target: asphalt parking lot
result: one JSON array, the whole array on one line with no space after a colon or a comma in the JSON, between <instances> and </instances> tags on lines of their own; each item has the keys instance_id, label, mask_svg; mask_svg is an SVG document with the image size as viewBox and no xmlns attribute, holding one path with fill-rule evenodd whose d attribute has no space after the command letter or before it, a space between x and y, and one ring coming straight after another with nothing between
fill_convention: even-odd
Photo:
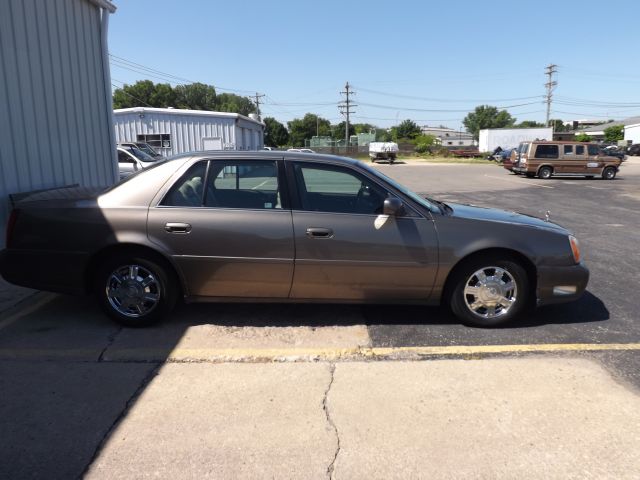
<instances>
[{"instance_id":1,"label":"asphalt parking lot","mask_svg":"<svg viewBox=\"0 0 640 480\"><path fill-rule=\"evenodd\" d=\"M545 181L514 176L494 165L379 164L381 170L417 191L447 201L503 208L542 217L549 210L551 219L576 233L592 275L586 295L575 303L538 309L516 324L489 331L461 326L443 309L437 307L243 304L181 305L169 321L147 330L122 329L105 318L91 299L39 293L0 313L0 478L137 478L148 477L197 478L405 478L409 477L560 478L634 478L640 466L640 396L640 315L637 287L640 282L640 158L628 160L615 181L554 178Z\"/></svg>"}]
</instances>

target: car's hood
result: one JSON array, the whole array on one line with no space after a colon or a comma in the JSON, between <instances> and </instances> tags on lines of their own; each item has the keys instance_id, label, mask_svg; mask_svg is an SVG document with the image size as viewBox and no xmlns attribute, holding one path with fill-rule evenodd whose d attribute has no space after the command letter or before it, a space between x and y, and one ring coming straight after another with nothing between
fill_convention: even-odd
<instances>
[{"instance_id":1,"label":"car's hood","mask_svg":"<svg viewBox=\"0 0 640 480\"><path fill-rule=\"evenodd\" d=\"M451 203L446 203L453 211L449 214L454 217L472 219L484 221L506 223L521 225L536 228L541 228L565 233L569 233L566 229L556 224L539 218L524 214L497 209L481 207L470 205Z\"/></svg>"}]
</instances>

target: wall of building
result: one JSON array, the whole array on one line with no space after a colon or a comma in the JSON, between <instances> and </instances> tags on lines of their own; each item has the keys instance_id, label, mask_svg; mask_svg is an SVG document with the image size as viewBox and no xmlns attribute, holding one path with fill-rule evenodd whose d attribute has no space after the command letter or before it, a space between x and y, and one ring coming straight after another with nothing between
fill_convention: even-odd
<instances>
[{"instance_id":1,"label":"wall of building","mask_svg":"<svg viewBox=\"0 0 640 480\"><path fill-rule=\"evenodd\" d=\"M242 150L254 150L261 149L263 145L263 128L262 124L236 114L222 113L215 115L211 112L203 113L193 113L187 110L135 108L114 110L115 135L117 143L138 141L139 135L169 135L167 145L156 149L165 156L194 151L201 151L207 149Z\"/></svg>"},{"instance_id":2,"label":"wall of building","mask_svg":"<svg viewBox=\"0 0 640 480\"><path fill-rule=\"evenodd\" d=\"M490 152L494 150L499 146L504 149L517 147L520 142L535 140L552 140L554 130L550 127L543 128L498 129L484 129L479 131L479 150L482 152Z\"/></svg>"},{"instance_id":3,"label":"wall of building","mask_svg":"<svg viewBox=\"0 0 640 480\"><path fill-rule=\"evenodd\" d=\"M624 131L624 140L628 142L630 140L632 144L636 144L640 143L640 124L635 124L633 125L629 125L625 126Z\"/></svg>"},{"instance_id":4,"label":"wall of building","mask_svg":"<svg viewBox=\"0 0 640 480\"><path fill-rule=\"evenodd\" d=\"M102 62L101 9L87 0L1 0L0 5L0 117L0 245L4 245L4 229L10 208L8 194L73 184L88 186L110 185L117 180L118 175L111 121L110 90L106 91L105 76L108 63Z\"/></svg>"}]
</instances>

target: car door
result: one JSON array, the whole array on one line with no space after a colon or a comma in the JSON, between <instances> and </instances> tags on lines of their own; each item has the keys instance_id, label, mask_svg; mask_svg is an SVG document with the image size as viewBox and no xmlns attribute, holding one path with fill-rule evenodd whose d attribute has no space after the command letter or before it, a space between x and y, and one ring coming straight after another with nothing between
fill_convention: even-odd
<instances>
[{"instance_id":1,"label":"car door","mask_svg":"<svg viewBox=\"0 0 640 480\"><path fill-rule=\"evenodd\" d=\"M296 257L291 299L323 299L364 301L427 300L431 292L437 270L438 249L436 232L431 218L420 214L407 204L405 215L393 216L381 215L384 199L393 195L380 179L376 180L353 167L307 161L288 162L289 177L296 192L293 217Z\"/></svg>"},{"instance_id":2,"label":"car door","mask_svg":"<svg viewBox=\"0 0 640 480\"><path fill-rule=\"evenodd\" d=\"M586 145L587 149L587 159L585 165L584 172L589 175L600 175L604 166L604 162L601 153L600 146L593 144Z\"/></svg>"},{"instance_id":3,"label":"car door","mask_svg":"<svg viewBox=\"0 0 640 480\"><path fill-rule=\"evenodd\" d=\"M200 161L190 167L168 190L161 201L149 209L148 234L151 240L170 253L181 271L188 289L187 295L202 297L286 298L290 290L293 273L294 243L291 211L286 202L279 175L281 162L270 160L222 160Z\"/></svg>"}]
</instances>

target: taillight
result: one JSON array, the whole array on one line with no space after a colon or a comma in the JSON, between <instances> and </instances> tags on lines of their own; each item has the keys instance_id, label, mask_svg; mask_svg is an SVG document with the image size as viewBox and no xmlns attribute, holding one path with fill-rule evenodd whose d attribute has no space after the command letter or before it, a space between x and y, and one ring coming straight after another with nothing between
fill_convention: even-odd
<instances>
[{"instance_id":1,"label":"taillight","mask_svg":"<svg viewBox=\"0 0 640 480\"><path fill-rule=\"evenodd\" d=\"M18 213L18 209L13 209L10 214L7 224L6 229L6 248L10 248L13 231L17 220Z\"/></svg>"},{"instance_id":2,"label":"taillight","mask_svg":"<svg viewBox=\"0 0 640 480\"><path fill-rule=\"evenodd\" d=\"M575 263L579 263L581 258L579 242L578 241L574 236L570 235L569 236L569 240L572 252L572 253Z\"/></svg>"}]
</instances>

